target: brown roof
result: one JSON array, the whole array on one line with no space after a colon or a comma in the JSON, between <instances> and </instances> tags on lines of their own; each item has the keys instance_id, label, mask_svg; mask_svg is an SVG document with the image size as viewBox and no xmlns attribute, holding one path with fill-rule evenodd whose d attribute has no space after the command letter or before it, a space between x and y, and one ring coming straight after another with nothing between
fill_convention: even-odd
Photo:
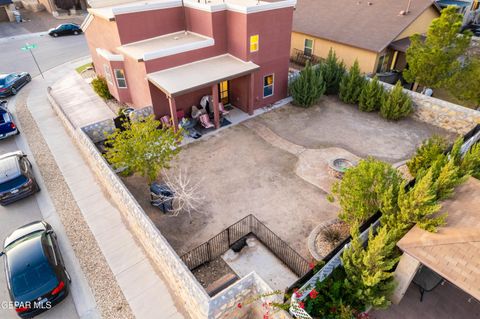
<instances>
[{"instance_id":1,"label":"brown roof","mask_svg":"<svg viewBox=\"0 0 480 319\"><path fill-rule=\"evenodd\" d=\"M409 13L401 16L399 11L406 10L408 0L298 0L294 14L293 25L293 31L303 33L375 52L380 52L392 42L405 29L430 6L434 5L432 0L411 0Z\"/></svg>"},{"instance_id":2,"label":"brown roof","mask_svg":"<svg viewBox=\"0 0 480 319\"><path fill-rule=\"evenodd\" d=\"M437 233L429 233L416 226L409 231L397 244L400 249L413 257L446 279L478 300L480 299L480 185L480 180L470 178L467 182L457 188L454 198L445 202L441 211L448 213L446 227L441 227Z\"/></svg>"}]
</instances>

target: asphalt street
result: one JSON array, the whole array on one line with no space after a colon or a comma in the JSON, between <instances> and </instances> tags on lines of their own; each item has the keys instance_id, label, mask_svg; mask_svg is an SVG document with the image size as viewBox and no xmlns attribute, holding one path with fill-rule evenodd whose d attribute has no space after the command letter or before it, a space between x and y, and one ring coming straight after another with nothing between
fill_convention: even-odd
<instances>
[{"instance_id":1,"label":"asphalt street","mask_svg":"<svg viewBox=\"0 0 480 319\"><path fill-rule=\"evenodd\" d=\"M4 207L0 205L0 242L3 249L3 239L10 233L17 228L32 221L41 220L42 216L39 203L45 203L45 197L48 195L44 189L39 193ZM36 318L43 319L52 318L73 319L77 319L78 317L71 295L70 295L63 302ZM8 304L9 298L4 270L4 257L1 257L0 264L0 318L5 319L14 318L18 318L14 309L11 309ZM0 154L14 151L21 150L28 154L26 141L22 134L0 141ZM42 185L39 172L34 160L30 158L32 162L35 175L39 181L40 185ZM62 234L58 234L59 238L60 250L62 246L61 240ZM14 107L9 108L15 117L15 111ZM13 99L11 98L8 105L13 106Z\"/></svg>"},{"instance_id":2,"label":"asphalt street","mask_svg":"<svg viewBox=\"0 0 480 319\"><path fill-rule=\"evenodd\" d=\"M20 50L26 43L38 45L33 49L33 53L42 71L45 71L59 65L85 56L89 54L84 35L68 36L53 38L43 32L31 34L22 35L12 38L4 39L0 38L0 73L7 73L24 71L28 72L33 76L39 75L39 71L30 53L31 52Z\"/></svg>"}]
</instances>

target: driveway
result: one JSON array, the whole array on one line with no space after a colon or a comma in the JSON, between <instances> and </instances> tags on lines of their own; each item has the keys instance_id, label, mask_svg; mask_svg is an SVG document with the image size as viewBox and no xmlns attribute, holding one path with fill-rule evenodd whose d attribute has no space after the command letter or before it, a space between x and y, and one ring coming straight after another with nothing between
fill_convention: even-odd
<instances>
[{"instance_id":1,"label":"driveway","mask_svg":"<svg viewBox=\"0 0 480 319\"><path fill-rule=\"evenodd\" d=\"M52 224L58 235L60 247L66 263L67 268L72 276L72 289L79 289L79 282L75 280L81 275L76 272L76 267L71 264L75 262L72 258L72 253L67 240L61 229L56 224L49 206L49 199L39 173L38 168L30 155L35 174L42 188L41 192L5 207L0 206L0 241L3 248L3 239L10 233L17 228L32 221L44 219L42 213L42 209L49 218L45 219ZM79 318L72 297L72 293L63 302L36 318L42 319L50 318L75 319ZM19 319L14 309L9 309L5 303L10 301L4 273L4 265L3 260L0 263L0 318L4 319L11 318ZM2 154L20 149L28 154L26 147L26 142L21 133L20 135L0 141L0 154ZM10 110L14 113L14 109Z\"/></svg>"}]
</instances>

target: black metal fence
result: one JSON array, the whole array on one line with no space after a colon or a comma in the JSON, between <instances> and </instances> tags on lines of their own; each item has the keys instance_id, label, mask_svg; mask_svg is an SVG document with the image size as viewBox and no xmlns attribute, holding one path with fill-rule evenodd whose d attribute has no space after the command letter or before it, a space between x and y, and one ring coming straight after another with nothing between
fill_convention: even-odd
<instances>
[{"instance_id":1,"label":"black metal fence","mask_svg":"<svg viewBox=\"0 0 480 319\"><path fill-rule=\"evenodd\" d=\"M301 277L309 271L309 263L265 225L252 215L248 215L236 223L230 226L206 242L202 244L185 254L181 256L182 261L186 264L189 269L193 270L200 266L217 258L227 251L238 241L250 235L253 235L290 269L297 275Z\"/></svg>"}]
</instances>

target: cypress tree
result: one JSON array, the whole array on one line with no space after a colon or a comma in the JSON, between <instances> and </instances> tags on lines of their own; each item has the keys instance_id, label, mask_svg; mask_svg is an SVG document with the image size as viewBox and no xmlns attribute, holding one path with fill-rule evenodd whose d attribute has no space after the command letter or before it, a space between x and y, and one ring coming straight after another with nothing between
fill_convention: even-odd
<instances>
[{"instance_id":1,"label":"cypress tree","mask_svg":"<svg viewBox=\"0 0 480 319\"><path fill-rule=\"evenodd\" d=\"M364 86L361 92L359 99L359 110L366 112L378 111L381 106L384 94L385 94L383 86L380 84L377 76L376 76Z\"/></svg>"},{"instance_id":2,"label":"cypress tree","mask_svg":"<svg viewBox=\"0 0 480 319\"><path fill-rule=\"evenodd\" d=\"M398 120L407 116L413 112L412 102L409 96L403 92L403 88L399 80L391 91L387 93L385 98L384 98L381 106L380 111L381 116L389 120Z\"/></svg>"},{"instance_id":3,"label":"cypress tree","mask_svg":"<svg viewBox=\"0 0 480 319\"><path fill-rule=\"evenodd\" d=\"M293 104L301 107L308 108L317 103L320 98L324 94L326 87L321 73L315 71L308 62L306 66L301 72L297 79L294 80L290 87L290 92L293 98Z\"/></svg>"},{"instance_id":4,"label":"cypress tree","mask_svg":"<svg viewBox=\"0 0 480 319\"><path fill-rule=\"evenodd\" d=\"M365 83L365 78L361 74L358 62L356 59L354 63L350 69L348 73L343 76L339 87L339 97L344 103L354 104L358 103L359 97L361 93L363 87Z\"/></svg>"},{"instance_id":5,"label":"cypress tree","mask_svg":"<svg viewBox=\"0 0 480 319\"><path fill-rule=\"evenodd\" d=\"M332 48L330 48L328 56L324 63L320 64L320 67L318 68L318 72L322 72L323 77L326 84L326 93L324 94L331 95L338 94L340 82L342 78L346 72L345 65L343 61L339 62L335 52Z\"/></svg>"}]
</instances>

